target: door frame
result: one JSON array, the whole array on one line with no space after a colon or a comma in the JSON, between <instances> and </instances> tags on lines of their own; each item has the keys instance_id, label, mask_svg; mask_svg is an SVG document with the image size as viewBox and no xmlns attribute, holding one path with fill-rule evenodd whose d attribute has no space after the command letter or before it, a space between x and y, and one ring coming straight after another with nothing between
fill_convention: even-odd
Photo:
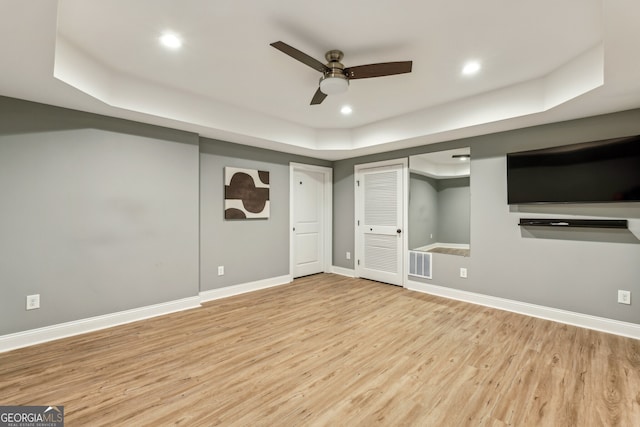
<instances>
[{"instance_id":1,"label":"door frame","mask_svg":"<svg viewBox=\"0 0 640 427\"><path fill-rule=\"evenodd\" d=\"M354 200L355 204L354 209L354 265L355 277L361 277L361 272L362 268L357 261L363 252L362 241L359 241L358 225L358 221L363 212L362 200L359 194L359 187L358 182L362 180L362 170L367 169L389 166L402 166L402 187L401 204L403 209L401 229L402 249L402 260L400 268L401 286L407 287L408 278L407 271L408 239L407 229L408 223L408 186L409 180L408 157L395 159L354 165Z\"/></svg>"},{"instance_id":2,"label":"door frame","mask_svg":"<svg viewBox=\"0 0 640 427\"><path fill-rule=\"evenodd\" d=\"M289 245L290 261L289 272L290 280L293 280L295 265L295 256L294 252L295 238L294 226L295 186L294 171L304 171L320 173L323 175L323 259L323 272L330 273L332 264L332 238L333 228L332 219L333 211L332 204L333 198L332 194L333 186L333 172L332 168L306 164L290 162L290 189L289 236Z\"/></svg>"}]
</instances>

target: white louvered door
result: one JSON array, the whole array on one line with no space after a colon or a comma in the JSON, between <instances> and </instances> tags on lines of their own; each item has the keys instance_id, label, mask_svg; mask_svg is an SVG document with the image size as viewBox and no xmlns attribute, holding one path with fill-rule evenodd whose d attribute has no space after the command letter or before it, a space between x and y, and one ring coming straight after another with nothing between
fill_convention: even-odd
<instances>
[{"instance_id":1,"label":"white louvered door","mask_svg":"<svg viewBox=\"0 0 640 427\"><path fill-rule=\"evenodd\" d=\"M356 194L360 197L356 223L356 232L358 249L357 253L356 268L357 276L396 285L402 286L403 262L403 225L403 205L402 200L403 190L403 165L392 165L360 170L356 177Z\"/></svg>"}]
</instances>

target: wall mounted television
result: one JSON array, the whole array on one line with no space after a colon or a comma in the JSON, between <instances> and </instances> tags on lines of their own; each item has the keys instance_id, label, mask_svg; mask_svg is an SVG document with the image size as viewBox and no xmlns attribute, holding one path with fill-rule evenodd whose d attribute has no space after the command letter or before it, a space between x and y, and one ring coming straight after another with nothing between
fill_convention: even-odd
<instances>
[{"instance_id":1,"label":"wall mounted television","mask_svg":"<svg viewBox=\"0 0 640 427\"><path fill-rule=\"evenodd\" d=\"M589 142L507 154L507 172L508 204L559 203L640 202L640 135L636 136Z\"/></svg>"}]
</instances>

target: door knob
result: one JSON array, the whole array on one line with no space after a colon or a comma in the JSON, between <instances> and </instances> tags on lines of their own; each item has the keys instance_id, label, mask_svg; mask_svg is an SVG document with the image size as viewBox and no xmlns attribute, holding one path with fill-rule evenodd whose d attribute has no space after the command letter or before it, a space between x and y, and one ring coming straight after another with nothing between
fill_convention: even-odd
<instances>
[{"instance_id":1,"label":"door knob","mask_svg":"<svg viewBox=\"0 0 640 427\"><path fill-rule=\"evenodd\" d=\"M397 229L397 233L400 234L401 233L401 229Z\"/></svg>"}]
</instances>

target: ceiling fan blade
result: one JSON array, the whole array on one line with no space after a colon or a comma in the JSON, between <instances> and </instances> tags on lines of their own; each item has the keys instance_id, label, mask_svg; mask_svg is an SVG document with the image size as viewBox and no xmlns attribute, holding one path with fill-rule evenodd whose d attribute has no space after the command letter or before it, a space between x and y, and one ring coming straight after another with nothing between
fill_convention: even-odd
<instances>
[{"instance_id":1,"label":"ceiling fan blade","mask_svg":"<svg viewBox=\"0 0 640 427\"><path fill-rule=\"evenodd\" d=\"M317 105L322 103L323 101L327 96L326 94L325 94L318 88L313 97L311 101L310 105Z\"/></svg>"},{"instance_id":2,"label":"ceiling fan blade","mask_svg":"<svg viewBox=\"0 0 640 427\"><path fill-rule=\"evenodd\" d=\"M270 44L270 45L297 60L320 72L328 72L329 68L323 63L287 44L281 41L275 42Z\"/></svg>"},{"instance_id":3,"label":"ceiling fan blade","mask_svg":"<svg viewBox=\"0 0 640 427\"><path fill-rule=\"evenodd\" d=\"M371 64L345 68L345 75L350 79L358 79L379 77L407 73L412 72L412 61L404 61L400 62L394 62Z\"/></svg>"}]
</instances>

